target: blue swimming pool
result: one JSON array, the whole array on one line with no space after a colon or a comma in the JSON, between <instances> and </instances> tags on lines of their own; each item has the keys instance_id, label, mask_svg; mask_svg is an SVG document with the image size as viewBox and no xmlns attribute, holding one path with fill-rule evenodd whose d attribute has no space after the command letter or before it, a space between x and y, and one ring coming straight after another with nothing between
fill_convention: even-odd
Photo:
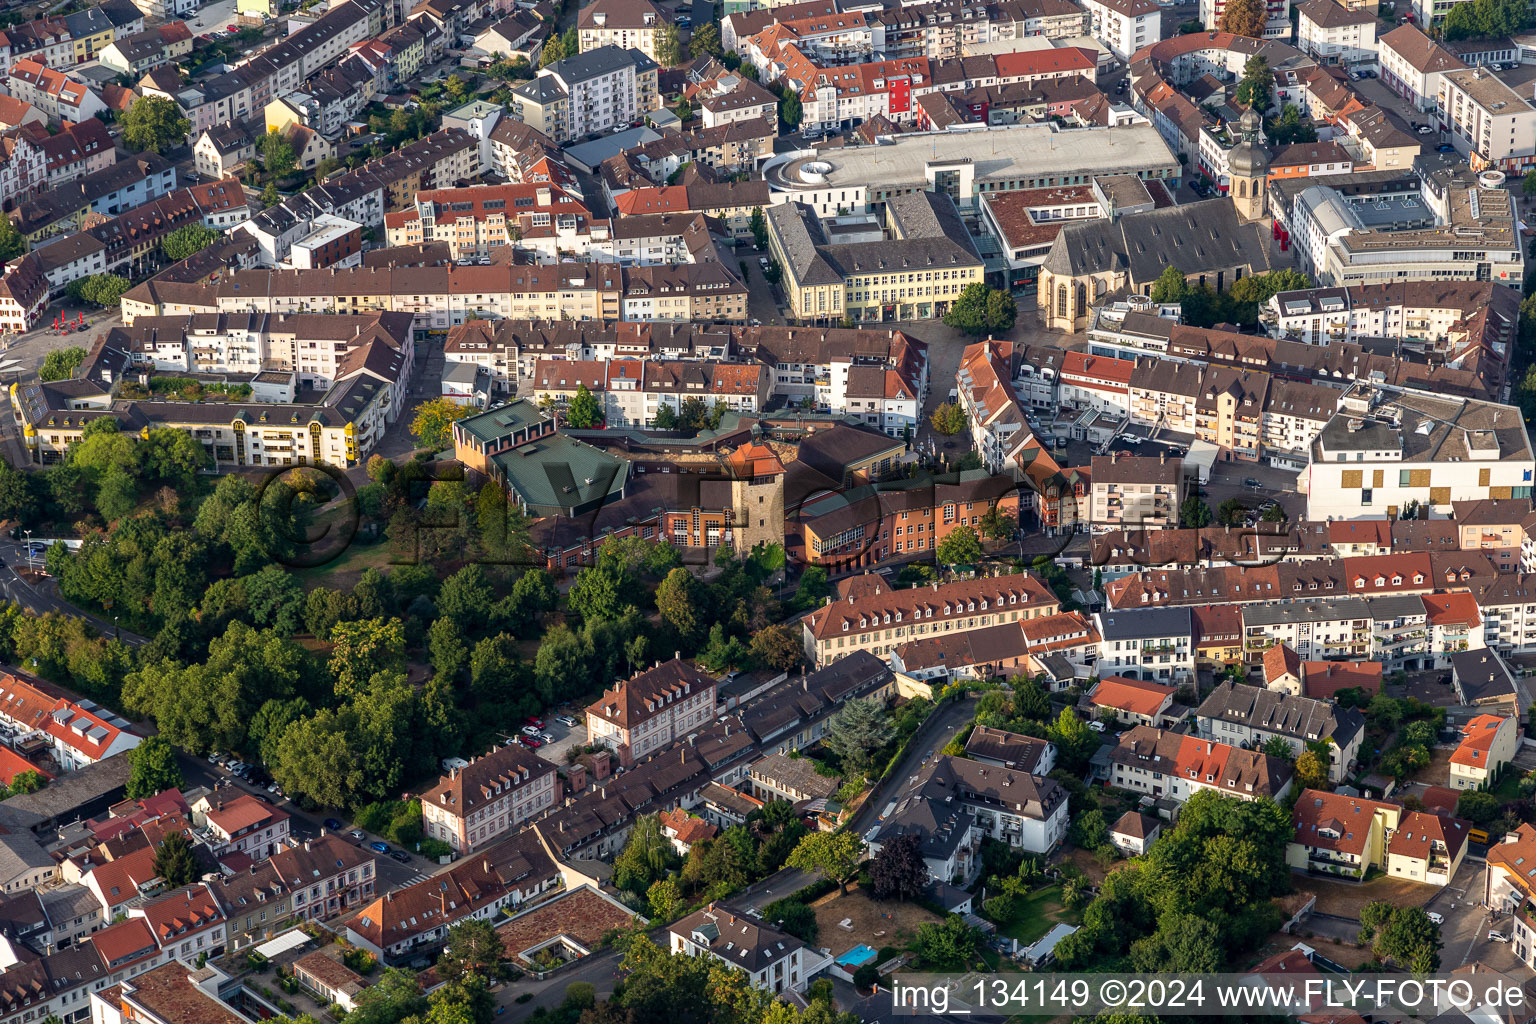
<instances>
[{"instance_id":1,"label":"blue swimming pool","mask_svg":"<svg viewBox=\"0 0 1536 1024\"><path fill-rule=\"evenodd\" d=\"M860 945L840 955L835 961L837 965L847 968L856 968L868 962L877 956L877 950L867 945Z\"/></svg>"}]
</instances>

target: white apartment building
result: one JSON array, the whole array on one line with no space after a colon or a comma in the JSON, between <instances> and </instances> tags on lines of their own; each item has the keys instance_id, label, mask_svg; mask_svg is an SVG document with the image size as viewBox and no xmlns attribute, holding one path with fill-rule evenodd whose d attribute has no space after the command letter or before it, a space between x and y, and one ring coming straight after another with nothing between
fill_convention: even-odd
<instances>
[{"instance_id":1,"label":"white apartment building","mask_svg":"<svg viewBox=\"0 0 1536 1024\"><path fill-rule=\"evenodd\" d=\"M1121 455L1092 456L1090 516L1093 532L1102 533L1120 529L1158 529L1178 526L1180 506L1185 495L1185 478L1182 458Z\"/></svg>"},{"instance_id":2,"label":"white apartment building","mask_svg":"<svg viewBox=\"0 0 1536 1024\"><path fill-rule=\"evenodd\" d=\"M1477 597L1482 622L1484 646L1496 649L1501 656L1536 651L1536 575L1524 572L1516 574L1499 574L1478 592Z\"/></svg>"},{"instance_id":3,"label":"white apartment building","mask_svg":"<svg viewBox=\"0 0 1536 1024\"><path fill-rule=\"evenodd\" d=\"M1101 678L1113 676L1175 684L1192 677L1194 669L1193 618L1188 607L1149 607L1124 609L1095 613L1094 620L1100 639L1093 673Z\"/></svg>"},{"instance_id":4,"label":"white apartment building","mask_svg":"<svg viewBox=\"0 0 1536 1024\"><path fill-rule=\"evenodd\" d=\"M739 910L713 903L670 926L670 950L673 955L710 956L731 968L745 971L754 989L775 994L805 991L811 974L821 971L829 958L806 945L799 939Z\"/></svg>"},{"instance_id":5,"label":"white apartment building","mask_svg":"<svg viewBox=\"0 0 1536 1024\"><path fill-rule=\"evenodd\" d=\"M1308 498L1308 518L1315 520L1393 517L1411 502L1442 516L1449 514L1453 502L1530 497L1536 463L1522 414L1516 408L1478 400L1422 395L1356 384L1341 400L1341 407L1311 446L1308 466L1297 482Z\"/></svg>"},{"instance_id":6,"label":"white apartment building","mask_svg":"<svg viewBox=\"0 0 1536 1024\"><path fill-rule=\"evenodd\" d=\"M425 835L447 843L458 853L464 853L501 837L558 804L561 789L555 765L517 743L508 743L443 776L435 787L421 794Z\"/></svg>"},{"instance_id":7,"label":"white apartment building","mask_svg":"<svg viewBox=\"0 0 1536 1024\"><path fill-rule=\"evenodd\" d=\"M513 91L513 102L518 118L559 142L577 140L590 134L613 132L636 124L657 105L656 63L639 50L605 46L557 61L541 70L537 78Z\"/></svg>"},{"instance_id":8,"label":"white apartment building","mask_svg":"<svg viewBox=\"0 0 1536 1024\"><path fill-rule=\"evenodd\" d=\"M1376 16L1372 8L1348 9L1333 0L1308 0L1297 7L1297 47L1322 63L1349 66L1374 64L1377 58Z\"/></svg>"},{"instance_id":9,"label":"white apartment building","mask_svg":"<svg viewBox=\"0 0 1536 1024\"><path fill-rule=\"evenodd\" d=\"M1090 23L1089 34L1104 44L1118 59L1125 61L1139 49L1161 39L1162 8L1151 0L1085 0L1081 6L1088 11Z\"/></svg>"},{"instance_id":10,"label":"white apartment building","mask_svg":"<svg viewBox=\"0 0 1536 1024\"><path fill-rule=\"evenodd\" d=\"M1483 68L1444 71L1440 76L1435 111L1440 123L1450 132L1451 142L1477 172L1492 167L1514 174L1522 174L1536 164L1536 109L1528 99Z\"/></svg>"},{"instance_id":11,"label":"white apartment building","mask_svg":"<svg viewBox=\"0 0 1536 1024\"><path fill-rule=\"evenodd\" d=\"M1264 39L1288 39L1291 33L1290 12L1290 0L1266 0L1267 16L1264 31ZM1225 6L1225 0L1200 0L1199 15L1201 23L1211 29L1218 29Z\"/></svg>"},{"instance_id":12,"label":"white apartment building","mask_svg":"<svg viewBox=\"0 0 1536 1024\"><path fill-rule=\"evenodd\" d=\"M1266 650L1277 645L1287 645L1302 661L1341 658L1361 659L1368 656L1371 649L1372 620L1365 598L1345 597L1283 604L1249 604L1242 607L1244 653L1250 665L1260 663Z\"/></svg>"},{"instance_id":13,"label":"white apartment building","mask_svg":"<svg viewBox=\"0 0 1536 1024\"><path fill-rule=\"evenodd\" d=\"M1311 743L1329 740L1332 753L1329 776L1334 783L1343 782L1357 758L1365 733L1365 720L1357 709L1338 707L1335 703L1229 681L1219 683L1194 712L1198 735L1234 746L1256 749L1277 737L1286 741L1297 756Z\"/></svg>"},{"instance_id":14,"label":"white apartment building","mask_svg":"<svg viewBox=\"0 0 1536 1024\"><path fill-rule=\"evenodd\" d=\"M656 39L671 21L664 11L648 0L597 0L581 9L578 18L579 51L583 53L609 45L624 49L634 48L656 61Z\"/></svg>"},{"instance_id":15,"label":"white apartment building","mask_svg":"<svg viewBox=\"0 0 1536 1024\"><path fill-rule=\"evenodd\" d=\"M1466 68L1464 63L1412 24L1403 24L1382 36L1379 41L1378 54L1381 82L1398 95L1409 101L1420 111L1434 111L1438 99L1441 78L1444 73Z\"/></svg>"}]
</instances>

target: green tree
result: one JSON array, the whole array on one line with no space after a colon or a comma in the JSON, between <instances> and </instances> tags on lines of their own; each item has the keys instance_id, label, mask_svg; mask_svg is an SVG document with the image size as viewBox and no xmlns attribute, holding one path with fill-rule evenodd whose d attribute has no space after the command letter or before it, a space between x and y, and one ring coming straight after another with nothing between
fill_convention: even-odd
<instances>
[{"instance_id":1,"label":"green tree","mask_svg":"<svg viewBox=\"0 0 1536 1024\"><path fill-rule=\"evenodd\" d=\"M0 216L0 263L11 261L28 252L28 244L17 228L14 222L7 216Z\"/></svg>"},{"instance_id":2,"label":"green tree","mask_svg":"<svg viewBox=\"0 0 1536 1024\"><path fill-rule=\"evenodd\" d=\"M492 922L483 919L469 918L448 929L444 951L438 961L438 975L445 980L458 981L471 973L488 980L502 980L509 976L504 945Z\"/></svg>"},{"instance_id":3,"label":"green tree","mask_svg":"<svg viewBox=\"0 0 1536 1024\"><path fill-rule=\"evenodd\" d=\"M696 59L706 55L718 58L723 56L723 51L721 39L718 27L712 22L707 22L693 31L689 49L691 56Z\"/></svg>"},{"instance_id":4,"label":"green tree","mask_svg":"<svg viewBox=\"0 0 1536 1024\"><path fill-rule=\"evenodd\" d=\"M683 62L679 32L676 24L668 23L654 34L654 56L657 64L664 68L674 67Z\"/></svg>"},{"instance_id":5,"label":"green tree","mask_svg":"<svg viewBox=\"0 0 1536 1024\"><path fill-rule=\"evenodd\" d=\"M74 378L80 364L87 354L84 348L77 346L71 346L50 351L46 356L39 372L40 379L44 381L54 381Z\"/></svg>"},{"instance_id":6,"label":"green tree","mask_svg":"<svg viewBox=\"0 0 1536 1024\"><path fill-rule=\"evenodd\" d=\"M703 626L699 613L702 605L701 594L690 570L680 567L669 572L656 591L656 604L662 620L674 628L683 639L689 641L696 640Z\"/></svg>"},{"instance_id":7,"label":"green tree","mask_svg":"<svg viewBox=\"0 0 1536 1024\"><path fill-rule=\"evenodd\" d=\"M219 232L200 223L190 223L164 237L161 242L162 255L168 262L179 262L203 250L221 237Z\"/></svg>"},{"instance_id":8,"label":"green tree","mask_svg":"<svg viewBox=\"0 0 1536 1024\"><path fill-rule=\"evenodd\" d=\"M662 831L658 814L648 814L637 817L624 848L614 862L614 885L641 897L645 895L653 883L663 878L674 863L676 858L670 841Z\"/></svg>"},{"instance_id":9,"label":"green tree","mask_svg":"<svg viewBox=\"0 0 1536 1024\"><path fill-rule=\"evenodd\" d=\"M1004 541L1012 537L1017 527L1017 520L1000 509L997 505L993 504L982 516L980 522L981 532L991 540Z\"/></svg>"},{"instance_id":10,"label":"green tree","mask_svg":"<svg viewBox=\"0 0 1536 1024\"><path fill-rule=\"evenodd\" d=\"M792 87L786 87L780 100L778 110L779 118L786 131L792 132L798 130L801 124L803 115L802 103Z\"/></svg>"},{"instance_id":11,"label":"green tree","mask_svg":"<svg viewBox=\"0 0 1536 1024\"><path fill-rule=\"evenodd\" d=\"M840 758L845 771L861 771L870 765L871 755L890 741L894 734L894 728L883 702L876 698L857 698L848 700L829 722L827 734L823 742L828 749Z\"/></svg>"},{"instance_id":12,"label":"green tree","mask_svg":"<svg viewBox=\"0 0 1536 1024\"><path fill-rule=\"evenodd\" d=\"M1064 764L1071 767L1084 766L1100 744L1098 734L1092 730L1087 722L1080 718L1072 707L1066 707L1059 714L1056 721L1048 730L1048 737L1056 744Z\"/></svg>"},{"instance_id":13,"label":"green tree","mask_svg":"<svg viewBox=\"0 0 1536 1024\"><path fill-rule=\"evenodd\" d=\"M786 861L787 866L803 871L816 872L837 884L840 892L845 894L847 882L856 874L864 853L863 841L852 832L842 831L830 833L818 831L806 834Z\"/></svg>"},{"instance_id":14,"label":"green tree","mask_svg":"<svg viewBox=\"0 0 1536 1024\"><path fill-rule=\"evenodd\" d=\"M411 431L419 446L435 452L444 450L452 446L452 424L462 417L464 412L461 406L445 398L434 398L423 402L415 408Z\"/></svg>"},{"instance_id":15,"label":"green tree","mask_svg":"<svg viewBox=\"0 0 1536 1024\"><path fill-rule=\"evenodd\" d=\"M466 83L458 74L452 73L443 81L444 91L452 102L458 103L462 101L466 93Z\"/></svg>"},{"instance_id":16,"label":"green tree","mask_svg":"<svg viewBox=\"0 0 1536 1024\"><path fill-rule=\"evenodd\" d=\"M1190 497L1181 504L1179 512L1180 525L1187 529L1199 529L1208 526L1212 519L1212 512L1209 505L1202 499L1198 497Z\"/></svg>"},{"instance_id":17,"label":"green tree","mask_svg":"<svg viewBox=\"0 0 1536 1024\"><path fill-rule=\"evenodd\" d=\"M141 799L151 797L169 789L180 789L184 784L182 771L174 750L164 737L156 735L144 739L127 753L131 767L125 793L129 799Z\"/></svg>"},{"instance_id":18,"label":"green tree","mask_svg":"<svg viewBox=\"0 0 1536 1024\"><path fill-rule=\"evenodd\" d=\"M975 530L968 526L957 526L951 530L939 544L934 555L938 562L945 565L975 565L983 556L983 548Z\"/></svg>"},{"instance_id":19,"label":"green tree","mask_svg":"<svg viewBox=\"0 0 1536 1024\"><path fill-rule=\"evenodd\" d=\"M153 862L153 868L157 876L164 880L167 887L172 889L191 884L201 876L201 870L190 843L180 832L167 835L158 845Z\"/></svg>"},{"instance_id":20,"label":"green tree","mask_svg":"<svg viewBox=\"0 0 1536 1024\"><path fill-rule=\"evenodd\" d=\"M331 629L333 648L328 668L336 679L336 694L345 697L361 693L376 673L398 671L404 666L406 644L404 626L400 618L380 618L338 622Z\"/></svg>"},{"instance_id":21,"label":"green tree","mask_svg":"<svg viewBox=\"0 0 1536 1024\"><path fill-rule=\"evenodd\" d=\"M755 243L759 248L766 250L769 243L766 218L762 207L754 207L750 220L749 226Z\"/></svg>"},{"instance_id":22,"label":"green tree","mask_svg":"<svg viewBox=\"0 0 1536 1024\"><path fill-rule=\"evenodd\" d=\"M1011 295L978 282L968 285L941 318L946 325L972 335L996 334L1012 329L1017 319L1017 306Z\"/></svg>"},{"instance_id":23,"label":"green tree","mask_svg":"<svg viewBox=\"0 0 1536 1024\"><path fill-rule=\"evenodd\" d=\"M1309 749L1297 756L1294 770L1298 789L1326 789L1328 784L1328 765L1316 752Z\"/></svg>"},{"instance_id":24,"label":"green tree","mask_svg":"<svg viewBox=\"0 0 1536 1024\"><path fill-rule=\"evenodd\" d=\"M913 948L918 955L924 970L935 971L959 970L970 966L981 942L981 934L957 914L948 914L941 923L925 922L919 926Z\"/></svg>"},{"instance_id":25,"label":"green tree","mask_svg":"<svg viewBox=\"0 0 1536 1024\"><path fill-rule=\"evenodd\" d=\"M273 182L268 182L260 195L260 200L264 210L282 203L282 197Z\"/></svg>"},{"instance_id":26,"label":"green tree","mask_svg":"<svg viewBox=\"0 0 1536 1024\"><path fill-rule=\"evenodd\" d=\"M265 171L274 178L280 178L294 169L296 164L295 152L286 135L276 130L269 130L258 143L258 148Z\"/></svg>"},{"instance_id":27,"label":"green tree","mask_svg":"<svg viewBox=\"0 0 1536 1024\"><path fill-rule=\"evenodd\" d=\"M954 436L967 428L968 422L965 412L959 405L949 402L945 402L936 407L929 420L935 431L945 436Z\"/></svg>"},{"instance_id":28,"label":"green tree","mask_svg":"<svg viewBox=\"0 0 1536 1024\"><path fill-rule=\"evenodd\" d=\"M124 143L133 150L158 152L168 146L184 142L191 128L191 121L182 115L179 108L172 100L157 96L145 95L135 100L131 106L118 117Z\"/></svg>"},{"instance_id":29,"label":"green tree","mask_svg":"<svg viewBox=\"0 0 1536 1024\"><path fill-rule=\"evenodd\" d=\"M803 650L798 635L788 626L781 624L771 624L753 634L749 647L752 657L759 665L779 671L788 671L799 665L803 656Z\"/></svg>"},{"instance_id":30,"label":"green tree","mask_svg":"<svg viewBox=\"0 0 1536 1024\"><path fill-rule=\"evenodd\" d=\"M603 423L604 417L601 405L597 399L587 388L585 384L581 384L567 406L566 419L568 426L578 429L586 429L598 427Z\"/></svg>"},{"instance_id":31,"label":"green tree","mask_svg":"<svg viewBox=\"0 0 1536 1024\"><path fill-rule=\"evenodd\" d=\"M1262 114L1270 108L1274 77L1266 58L1260 54L1255 54L1246 60L1243 76L1239 83L1234 96L1239 103L1251 106ZM1247 2L1257 2L1262 5L1265 0L1247 0Z\"/></svg>"},{"instance_id":32,"label":"green tree","mask_svg":"<svg viewBox=\"0 0 1536 1024\"><path fill-rule=\"evenodd\" d=\"M67 293L76 302L93 305L103 308L117 305L122 295L132 285L129 280L118 275L103 273L72 281L67 288Z\"/></svg>"},{"instance_id":33,"label":"green tree","mask_svg":"<svg viewBox=\"0 0 1536 1024\"><path fill-rule=\"evenodd\" d=\"M1268 15L1265 0L1228 0L1219 19L1219 27L1220 31L1262 39L1265 33L1265 26Z\"/></svg>"},{"instance_id":34,"label":"green tree","mask_svg":"<svg viewBox=\"0 0 1536 1024\"><path fill-rule=\"evenodd\" d=\"M646 894L651 917L653 921L665 922L674 918L684 905L683 895L676 882L670 879L661 879L651 885Z\"/></svg>"},{"instance_id":35,"label":"green tree","mask_svg":"<svg viewBox=\"0 0 1536 1024\"><path fill-rule=\"evenodd\" d=\"M9 786L10 794L26 794L36 792L44 787L47 781L43 775L36 770L25 769L18 772L13 776Z\"/></svg>"},{"instance_id":36,"label":"green tree","mask_svg":"<svg viewBox=\"0 0 1536 1024\"><path fill-rule=\"evenodd\" d=\"M1153 284L1150 297L1156 303L1180 303L1188 294L1188 285L1184 274L1176 266L1170 265L1163 270Z\"/></svg>"}]
</instances>

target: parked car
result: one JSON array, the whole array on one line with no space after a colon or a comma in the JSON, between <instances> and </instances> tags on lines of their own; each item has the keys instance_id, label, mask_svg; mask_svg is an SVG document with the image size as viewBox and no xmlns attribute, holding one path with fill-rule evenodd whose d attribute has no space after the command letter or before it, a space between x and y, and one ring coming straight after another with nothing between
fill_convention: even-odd
<instances>
[{"instance_id":1,"label":"parked car","mask_svg":"<svg viewBox=\"0 0 1536 1024\"><path fill-rule=\"evenodd\" d=\"M545 724L544 720L536 716L529 716L525 721L526 725L538 728L543 728Z\"/></svg>"},{"instance_id":2,"label":"parked car","mask_svg":"<svg viewBox=\"0 0 1536 1024\"><path fill-rule=\"evenodd\" d=\"M1416 130L1418 134L1423 135L1432 134L1433 130L1429 125L1419 125Z\"/></svg>"},{"instance_id":3,"label":"parked car","mask_svg":"<svg viewBox=\"0 0 1536 1024\"><path fill-rule=\"evenodd\" d=\"M537 727L530 725L526 725L519 730L525 736L538 736L540 731Z\"/></svg>"},{"instance_id":4,"label":"parked car","mask_svg":"<svg viewBox=\"0 0 1536 1024\"><path fill-rule=\"evenodd\" d=\"M570 716L562 715L555 718L558 723L568 727L574 727L576 723L575 719Z\"/></svg>"},{"instance_id":5,"label":"parked car","mask_svg":"<svg viewBox=\"0 0 1536 1024\"><path fill-rule=\"evenodd\" d=\"M332 818L328 818L324 820L323 825L327 830L334 831L338 831L342 828L342 824L338 819Z\"/></svg>"},{"instance_id":6,"label":"parked car","mask_svg":"<svg viewBox=\"0 0 1536 1024\"><path fill-rule=\"evenodd\" d=\"M1247 477L1243 481L1245 486L1253 488L1257 488L1261 486L1260 482L1257 478Z\"/></svg>"},{"instance_id":7,"label":"parked car","mask_svg":"<svg viewBox=\"0 0 1536 1024\"><path fill-rule=\"evenodd\" d=\"M1437 925L1442 925L1444 922L1444 916L1435 912L1427 912L1426 915L1431 922Z\"/></svg>"},{"instance_id":8,"label":"parked car","mask_svg":"<svg viewBox=\"0 0 1536 1024\"><path fill-rule=\"evenodd\" d=\"M1446 153L1455 152L1455 147L1449 143L1441 143L1437 148L1437 152Z\"/></svg>"},{"instance_id":9,"label":"parked car","mask_svg":"<svg viewBox=\"0 0 1536 1024\"><path fill-rule=\"evenodd\" d=\"M1106 731L1106 725L1101 721L1096 720L1089 723L1089 727L1094 731L1102 733Z\"/></svg>"},{"instance_id":10,"label":"parked car","mask_svg":"<svg viewBox=\"0 0 1536 1024\"><path fill-rule=\"evenodd\" d=\"M1502 933L1495 931L1490 931L1488 934L1488 940L1496 942L1508 942L1508 937Z\"/></svg>"},{"instance_id":11,"label":"parked car","mask_svg":"<svg viewBox=\"0 0 1536 1024\"><path fill-rule=\"evenodd\" d=\"M543 745L543 741L537 738L526 736L520 737L522 744L531 749L538 749Z\"/></svg>"},{"instance_id":12,"label":"parked car","mask_svg":"<svg viewBox=\"0 0 1536 1024\"><path fill-rule=\"evenodd\" d=\"M366 838L365 833L360 830L353 829L349 833L350 837L360 841Z\"/></svg>"},{"instance_id":13,"label":"parked car","mask_svg":"<svg viewBox=\"0 0 1536 1024\"><path fill-rule=\"evenodd\" d=\"M374 842L370 844L369 848L374 851L381 854L387 855L391 853L391 847L387 844L383 842Z\"/></svg>"},{"instance_id":14,"label":"parked car","mask_svg":"<svg viewBox=\"0 0 1536 1024\"><path fill-rule=\"evenodd\" d=\"M554 742L554 737L549 733L540 733L539 738L546 744Z\"/></svg>"},{"instance_id":15,"label":"parked car","mask_svg":"<svg viewBox=\"0 0 1536 1024\"><path fill-rule=\"evenodd\" d=\"M400 863L407 864L410 862L410 858L408 854L403 851L395 851L389 854L390 857Z\"/></svg>"}]
</instances>

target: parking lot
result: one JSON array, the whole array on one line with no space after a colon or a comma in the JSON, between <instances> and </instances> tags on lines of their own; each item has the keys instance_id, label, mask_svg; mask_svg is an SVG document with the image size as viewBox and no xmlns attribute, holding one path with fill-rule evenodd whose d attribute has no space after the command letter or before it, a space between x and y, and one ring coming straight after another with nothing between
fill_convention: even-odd
<instances>
[{"instance_id":1,"label":"parking lot","mask_svg":"<svg viewBox=\"0 0 1536 1024\"><path fill-rule=\"evenodd\" d=\"M587 743L586 728L579 713L573 710L562 710L543 717L543 727L526 725L519 732L519 738L528 737L527 729L535 729L540 745L535 751L542 757L558 765L568 764L567 754L574 747L579 748ZM557 720L556 715L571 717L575 725L567 725Z\"/></svg>"}]
</instances>

